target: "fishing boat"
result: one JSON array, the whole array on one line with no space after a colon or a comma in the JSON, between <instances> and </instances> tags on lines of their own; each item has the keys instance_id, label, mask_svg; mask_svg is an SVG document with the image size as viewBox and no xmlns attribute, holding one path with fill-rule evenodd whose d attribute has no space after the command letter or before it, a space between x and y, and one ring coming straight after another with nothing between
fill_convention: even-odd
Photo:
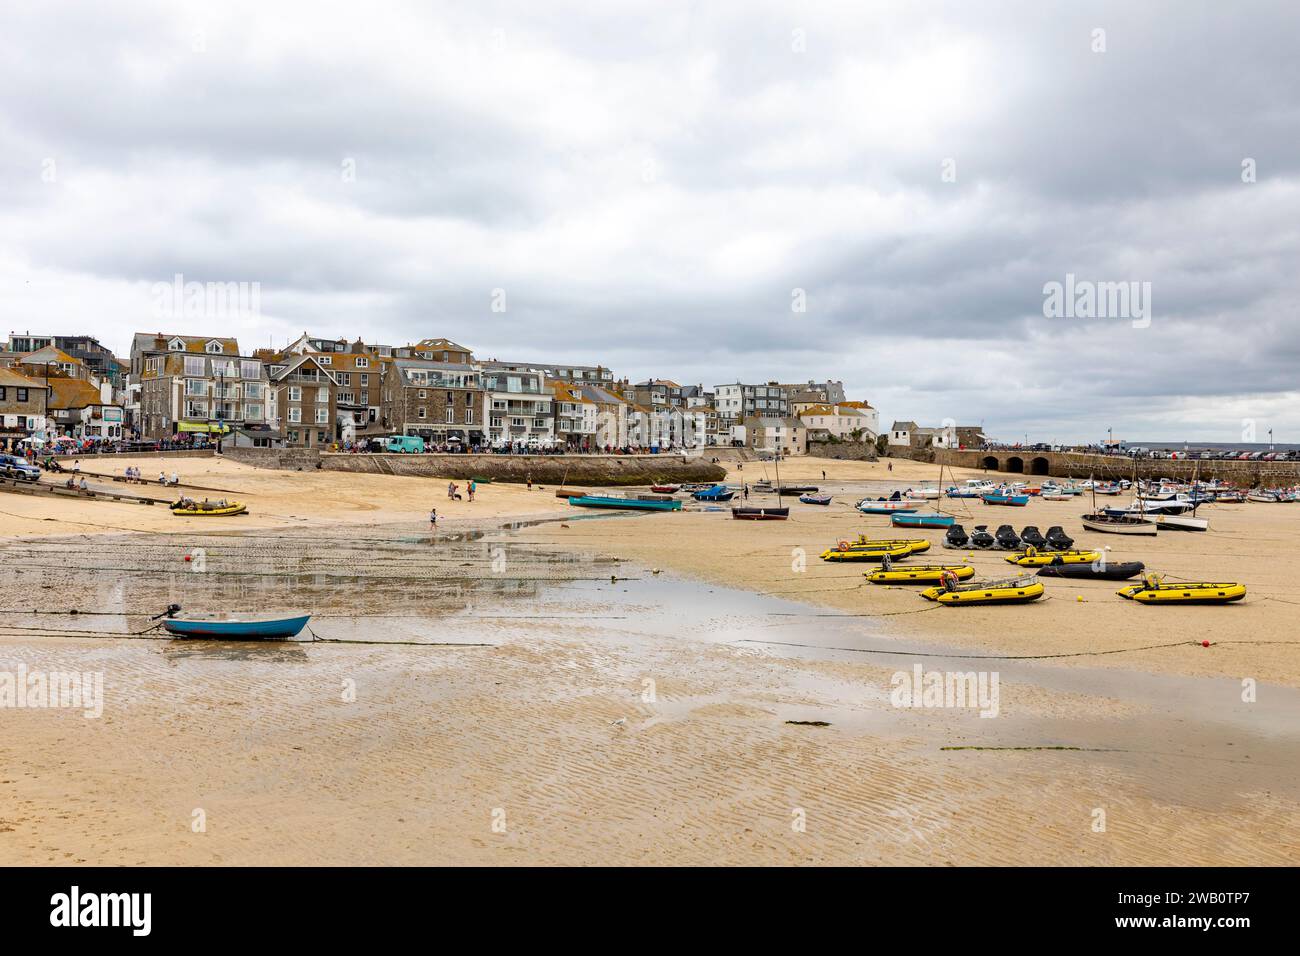
<instances>
[{"instance_id":1,"label":"fishing boat","mask_svg":"<svg viewBox=\"0 0 1300 956\"><path fill-rule=\"evenodd\" d=\"M681 485L662 484L658 485L652 485L650 489L654 493L671 495L676 493L681 489Z\"/></svg>"},{"instance_id":2,"label":"fishing boat","mask_svg":"<svg viewBox=\"0 0 1300 956\"><path fill-rule=\"evenodd\" d=\"M1294 498L1277 491L1269 491L1257 489L1251 491L1246 495L1246 499L1251 502L1264 503L1288 503L1294 500Z\"/></svg>"},{"instance_id":3,"label":"fishing boat","mask_svg":"<svg viewBox=\"0 0 1300 956\"><path fill-rule=\"evenodd\" d=\"M1165 584L1161 575L1147 574L1141 583L1116 591L1119 596L1144 604L1224 604L1242 600L1246 594L1246 587L1239 583L1185 582Z\"/></svg>"},{"instance_id":4,"label":"fishing boat","mask_svg":"<svg viewBox=\"0 0 1300 956\"><path fill-rule=\"evenodd\" d=\"M806 494L800 496L798 500L802 503L823 506L829 506L832 501L832 496L827 494Z\"/></svg>"},{"instance_id":5,"label":"fishing boat","mask_svg":"<svg viewBox=\"0 0 1300 956\"><path fill-rule=\"evenodd\" d=\"M1045 591L1044 585L1035 579L1026 576L1002 580L961 584L954 581L924 590L920 595L927 599L952 606L963 605L1025 603L1037 600Z\"/></svg>"},{"instance_id":6,"label":"fishing boat","mask_svg":"<svg viewBox=\"0 0 1300 956\"><path fill-rule=\"evenodd\" d=\"M733 518L739 520L788 520L790 507L733 507L731 510Z\"/></svg>"},{"instance_id":7,"label":"fishing boat","mask_svg":"<svg viewBox=\"0 0 1300 956\"><path fill-rule=\"evenodd\" d=\"M660 511L680 511L683 503L676 499L663 499L647 500L639 498L609 496L582 495L570 497L567 502L572 506L591 508L601 508Z\"/></svg>"},{"instance_id":8,"label":"fishing boat","mask_svg":"<svg viewBox=\"0 0 1300 956\"><path fill-rule=\"evenodd\" d=\"M690 493L707 490L716 486L715 483L682 483L679 490Z\"/></svg>"},{"instance_id":9,"label":"fishing boat","mask_svg":"<svg viewBox=\"0 0 1300 956\"><path fill-rule=\"evenodd\" d=\"M975 572L972 567L965 565L922 565L910 566L904 565L897 567L883 567L879 570L864 572L865 579L875 584L900 583L929 583L939 581L945 572L951 573L959 580L966 580L974 576Z\"/></svg>"},{"instance_id":10,"label":"fishing boat","mask_svg":"<svg viewBox=\"0 0 1300 956\"><path fill-rule=\"evenodd\" d=\"M803 494L816 494L819 490L818 486L786 486L778 485L776 491L778 495L789 496L797 496Z\"/></svg>"},{"instance_id":11,"label":"fishing boat","mask_svg":"<svg viewBox=\"0 0 1300 956\"><path fill-rule=\"evenodd\" d=\"M863 499L856 504L856 509L865 514L886 514L915 512L918 507L917 503L900 500L874 499Z\"/></svg>"},{"instance_id":12,"label":"fishing boat","mask_svg":"<svg viewBox=\"0 0 1300 956\"><path fill-rule=\"evenodd\" d=\"M1102 552L1093 550L1047 551L1041 551L1031 548L1019 553L1006 556L1005 561L1024 567L1037 567L1058 564L1089 564L1100 561L1102 557Z\"/></svg>"},{"instance_id":13,"label":"fishing boat","mask_svg":"<svg viewBox=\"0 0 1300 956\"><path fill-rule=\"evenodd\" d=\"M1180 530L1198 532L1208 531L1209 525L1208 519L1200 518L1190 515L1157 514L1152 516L1151 520L1156 524L1159 530Z\"/></svg>"},{"instance_id":14,"label":"fishing boat","mask_svg":"<svg viewBox=\"0 0 1300 956\"><path fill-rule=\"evenodd\" d=\"M923 487L918 489L907 489L904 493L904 497L915 500L934 500L940 498L940 491L936 488Z\"/></svg>"},{"instance_id":15,"label":"fishing boat","mask_svg":"<svg viewBox=\"0 0 1300 956\"><path fill-rule=\"evenodd\" d=\"M1037 572L1039 576L1089 580L1126 580L1144 571L1144 564L1139 561L1107 563L1097 562L1082 564L1052 564L1039 568Z\"/></svg>"},{"instance_id":16,"label":"fishing boat","mask_svg":"<svg viewBox=\"0 0 1300 956\"><path fill-rule=\"evenodd\" d=\"M1214 492L1214 503L1245 503L1247 500L1247 495L1239 490L1226 490Z\"/></svg>"},{"instance_id":17,"label":"fishing boat","mask_svg":"<svg viewBox=\"0 0 1300 956\"><path fill-rule=\"evenodd\" d=\"M584 494L582 490L574 489L561 488L555 491L555 497L562 498L578 497Z\"/></svg>"},{"instance_id":18,"label":"fishing boat","mask_svg":"<svg viewBox=\"0 0 1300 956\"><path fill-rule=\"evenodd\" d=\"M1051 501L1065 501L1072 500L1074 494L1060 491L1048 492L1044 491L1040 496L1042 500Z\"/></svg>"},{"instance_id":19,"label":"fishing boat","mask_svg":"<svg viewBox=\"0 0 1300 956\"><path fill-rule=\"evenodd\" d=\"M945 529L953 524L957 518L953 515L948 515L937 513L902 513L896 512L891 515L891 524L896 527L917 528L932 528Z\"/></svg>"},{"instance_id":20,"label":"fishing boat","mask_svg":"<svg viewBox=\"0 0 1300 956\"><path fill-rule=\"evenodd\" d=\"M1109 486L1095 487L1093 489L1094 494L1106 496L1118 496L1121 492L1121 488L1116 485L1107 485Z\"/></svg>"},{"instance_id":21,"label":"fishing boat","mask_svg":"<svg viewBox=\"0 0 1300 956\"><path fill-rule=\"evenodd\" d=\"M1114 515L1103 512L1081 515L1081 522L1086 529L1104 533L1136 535L1155 535L1159 532L1155 523L1137 515Z\"/></svg>"},{"instance_id":22,"label":"fishing boat","mask_svg":"<svg viewBox=\"0 0 1300 956\"><path fill-rule=\"evenodd\" d=\"M246 615L202 614L177 617L182 609L179 605L172 605L161 615L157 615L154 619L161 618L164 629L179 637L193 637L239 639L289 638L298 634L308 622L310 614L286 616L270 615Z\"/></svg>"},{"instance_id":23,"label":"fishing boat","mask_svg":"<svg viewBox=\"0 0 1300 956\"><path fill-rule=\"evenodd\" d=\"M985 505L990 505L1013 506L1022 507L1028 505L1030 494L989 493L981 496L981 499Z\"/></svg>"},{"instance_id":24,"label":"fishing boat","mask_svg":"<svg viewBox=\"0 0 1300 956\"><path fill-rule=\"evenodd\" d=\"M247 513L247 507L243 502L222 500L214 502L206 500L198 502L185 498L170 504L170 510L173 515L190 517L203 516L233 516Z\"/></svg>"},{"instance_id":25,"label":"fishing boat","mask_svg":"<svg viewBox=\"0 0 1300 956\"><path fill-rule=\"evenodd\" d=\"M735 491L723 485L714 485L705 490L696 491L692 493L692 497L698 501L716 502L731 501L735 494Z\"/></svg>"}]
</instances>

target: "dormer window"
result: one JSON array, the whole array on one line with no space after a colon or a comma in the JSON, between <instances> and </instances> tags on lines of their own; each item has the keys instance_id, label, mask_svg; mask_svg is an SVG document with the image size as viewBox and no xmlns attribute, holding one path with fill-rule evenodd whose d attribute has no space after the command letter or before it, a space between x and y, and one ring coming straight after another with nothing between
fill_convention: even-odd
<instances>
[{"instance_id":1,"label":"dormer window","mask_svg":"<svg viewBox=\"0 0 1300 956\"><path fill-rule=\"evenodd\" d=\"M183 340L179 338L174 338L168 342L168 349L172 351L185 351L185 344Z\"/></svg>"},{"instance_id":2,"label":"dormer window","mask_svg":"<svg viewBox=\"0 0 1300 956\"><path fill-rule=\"evenodd\" d=\"M221 354L223 351L223 346L219 341L213 340L205 344L205 352L209 354Z\"/></svg>"}]
</instances>

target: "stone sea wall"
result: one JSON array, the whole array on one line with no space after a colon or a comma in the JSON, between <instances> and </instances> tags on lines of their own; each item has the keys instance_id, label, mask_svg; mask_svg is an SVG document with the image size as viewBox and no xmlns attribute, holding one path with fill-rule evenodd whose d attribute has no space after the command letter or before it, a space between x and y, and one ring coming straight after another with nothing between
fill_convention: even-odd
<instances>
[{"instance_id":1,"label":"stone sea wall","mask_svg":"<svg viewBox=\"0 0 1300 956\"><path fill-rule=\"evenodd\" d=\"M228 449L227 457L252 465L283 470L324 470L458 479L489 478L493 481L523 483L531 478L534 484L597 487L662 483L721 481L726 475L724 468L699 459L683 459L678 455L610 456L594 455L571 456L394 454L361 454L322 452L315 449L239 449Z\"/></svg>"}]
</instances>

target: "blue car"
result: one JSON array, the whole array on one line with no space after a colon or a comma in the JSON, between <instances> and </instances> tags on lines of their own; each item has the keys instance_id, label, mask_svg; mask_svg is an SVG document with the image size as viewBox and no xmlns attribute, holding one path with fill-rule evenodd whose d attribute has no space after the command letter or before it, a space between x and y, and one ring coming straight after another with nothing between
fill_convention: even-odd
<instances>
[{"instance_id":1,"label":"blue car","mask_svg":"<svg viewBox=\"0 0 1300 956\"><path fill-rule=\"evenodd\" d=\"M0 475L18 480L37 481L40 476L40 469L22 458L5 454L0 454Z\"/></svg>"}]
</instances>

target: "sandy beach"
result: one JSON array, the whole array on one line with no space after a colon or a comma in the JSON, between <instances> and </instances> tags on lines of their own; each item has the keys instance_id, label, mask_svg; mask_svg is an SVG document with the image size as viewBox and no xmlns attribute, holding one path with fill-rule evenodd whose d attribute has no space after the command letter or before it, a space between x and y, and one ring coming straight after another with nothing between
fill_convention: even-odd
<instances>
[{"instance_id":1,"label":"sandy beach","mask_svg":"<svg viewBox=\"0 0 1300 956\"><path fill-rule=\"evenodd\" d=\"M1114 597L1115 585L1050 584L1047 599L1026 606L954 609L923 602L914 589L865 583L862 566L825 564L816 555L840 538L887 532L887 521L851 509L863 494L939 479L935 466L791 459L781 464L782 481L818 484L837 496L829 509L795 504L789 523L734 522L725 509L617 517L570 509L547 488L485 484L476 503L447 501L445 482L388 476L260 470L216 458L177 461L182 480L226 489L249 504L250 515L224 521L174 518L161 507L0 495L0 670L103 671L103 717L68 709L0 708L0 863L567 864L1293 864L1300 861L1299 641L1290 627L1298 509L1254 504L1207 507L1211 532L1132 540L1081 533L1078 502L1034 502L1026 509L970 508L962 523L1062 525L1083 546L1112 546L1112 560L1138 558L1172 578L1244 581L1248 599L1229 607L1147 608ZM195 609L312 610L312 643L238 644L96 637L141 628L170 601ZM998 672L1002 695L993 720L969 708L901 708L890 702L893 675L916 666ZM1000 553L972 553L981 576L1009 570ZM752 461L729 480L756 481L765 469ZM436 537L428 533L429 506L445 517ZM1244 679L1256 682L1256 700L1242 701ZM204 570L183 560L201 550Z\"/></svg>"}]
</instances>

